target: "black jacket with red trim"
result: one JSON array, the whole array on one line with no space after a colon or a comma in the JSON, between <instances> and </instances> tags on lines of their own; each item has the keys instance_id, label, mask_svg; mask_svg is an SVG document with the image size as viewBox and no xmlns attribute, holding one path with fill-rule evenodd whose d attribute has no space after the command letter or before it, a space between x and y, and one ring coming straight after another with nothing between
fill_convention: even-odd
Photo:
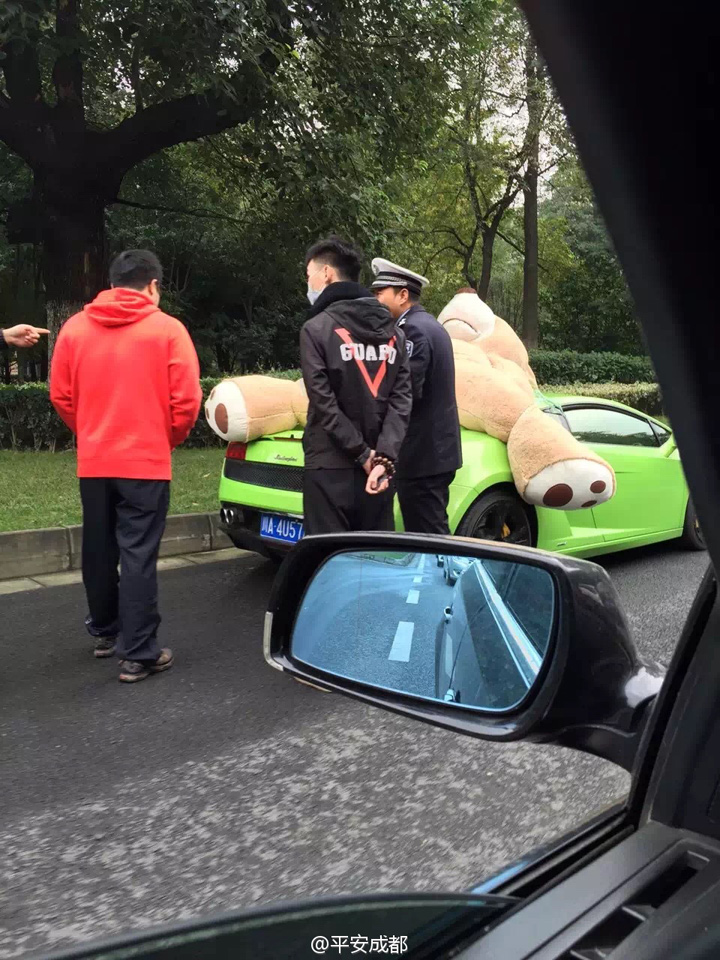
<instances>
[{"instance_id":1,"label":"black jacket with red trim","mask_svg":"<svg viewBox=\"0 0 720 960\"><path fill-rule=\"evenodd\" d=\"M397 328L389 312L360 283L343 282L332 284L323 291L300 334L301 367L309 401L308 421L304 434L305 467L309 469L350 467L367 459L370 449L396 462L407 431L412 405L412 386L404 333Z\"/></svg>"}]
</instances>

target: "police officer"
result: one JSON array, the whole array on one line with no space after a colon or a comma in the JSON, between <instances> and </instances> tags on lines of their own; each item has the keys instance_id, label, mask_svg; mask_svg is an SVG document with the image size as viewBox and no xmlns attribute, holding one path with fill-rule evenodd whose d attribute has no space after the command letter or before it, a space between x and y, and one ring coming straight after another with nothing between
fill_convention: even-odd
<instances>
[{"instance_id":1,"label":"police officer","mask_svg":"<svg viewBox=\"0 0 720 960\"><path fill-rule=\"evenodd\" d=\"M377 257L372 263L374 278L372 289L376 296L388 309L405 335L411 370L413 402L410 424L398 461L398 495L406 531L433 534L449 534L447 512L450 485L462 463L459 420L455 392L455 365L450 337L436 319L420 305L419 299L429 280L419 274Z\"/></svg>"}]
</instances>

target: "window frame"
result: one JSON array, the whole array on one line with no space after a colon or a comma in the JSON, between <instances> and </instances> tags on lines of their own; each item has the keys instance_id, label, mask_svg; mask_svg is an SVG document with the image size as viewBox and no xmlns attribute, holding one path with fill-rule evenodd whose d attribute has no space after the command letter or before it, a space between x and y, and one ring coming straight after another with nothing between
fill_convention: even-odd
<instances>
[{"instance_id":1,"label":"window frame","mask_svg":"<svg viewBox=\"0 0 720 960\"><path fill-rule=\"evenodd\" d=\"M597 402L585 403L574 403L562 405L563 413L575 410L581 410L596 409L602 411L620 414L622 416L642 422L649 428L654 441L653 445L610 443L598 443L602 446L617 446L638 449L658 449L665 444L661 444L657 433L654 428L651 419L633 411ZM569 421L567 421L572 436L578 439L573 431ZM578 441L593 445L591 441L580 440ZM671 433L668 439L672 437Z\"/></svg>"},{"instance_id":2,"label":"window frame","mask_svg":"<svg viewBox=\"0 0 720 960\"><path fill-rule=\"evenodd\" d=\"M669 425L665 425L660 422L650 419L649 421L658 441L659 446L661 447L674 440L674 435L672 430ZM667 436L663 439L661 435L661 431Z\"/></svg>"}]
</instances>

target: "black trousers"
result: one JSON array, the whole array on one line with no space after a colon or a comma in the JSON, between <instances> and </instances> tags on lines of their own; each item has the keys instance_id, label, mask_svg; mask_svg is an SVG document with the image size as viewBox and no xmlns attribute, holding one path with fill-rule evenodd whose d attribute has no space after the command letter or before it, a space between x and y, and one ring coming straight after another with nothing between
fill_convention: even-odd
<instances>
[{"instance_id":1,"label":"black trousers","mask_svg":"<svg viewBox=\"0 0 720 960\"><path fill-rule=\"evenodd\" d=\"M447 514L449 498L449 488L455 476L454 472L422 477L404 479L400 477L398 483L398 496L406 532L446 535L450 533Z\"/></svg>"},{"instance_id":2,"label":"black trousers","mask_svg":"<svg viewBox=\"0 0 720 960\"><path fill-rule=\"evenodd\" d=\"M370 495L365 492L367 476L362 467L333 469L310 469L304 471L304 512L305 532L310 535L354 531L392 531L394 527L392 488L383 494Z\"/></svg>"},{"instance_id":3,"label":"black trousers","mask_svg":"<svg viewBox=\"0 0 720 960\"><path fill-rule=\"evenodd\" d=\"M88 630L95 637L118 637L117 653L123 659L155 662L161 653L157 633L161 618L158 611L157 560L168 511L170 483L165 481L100 478L80 478L80 485L83 513L82 571L89 609Z\"/></svg>"}]
</instances>

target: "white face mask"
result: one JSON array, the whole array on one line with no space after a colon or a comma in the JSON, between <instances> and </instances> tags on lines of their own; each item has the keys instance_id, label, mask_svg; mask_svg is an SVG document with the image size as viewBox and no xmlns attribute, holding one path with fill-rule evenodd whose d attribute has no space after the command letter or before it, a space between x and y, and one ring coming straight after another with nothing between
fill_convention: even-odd
<instances>
[{"instance_id":1,"label":"white face mask","mask_svg":"<svg viewBox=\"0 0 720 960\"><path fill-rule=\"evenodd\" d=\"M323 291L322 289L316 290L311 287L311 279L324 268L320 266L311 276L308 280L307 298L311 305L314 305Z\"/></svg>"}]
</instances>

